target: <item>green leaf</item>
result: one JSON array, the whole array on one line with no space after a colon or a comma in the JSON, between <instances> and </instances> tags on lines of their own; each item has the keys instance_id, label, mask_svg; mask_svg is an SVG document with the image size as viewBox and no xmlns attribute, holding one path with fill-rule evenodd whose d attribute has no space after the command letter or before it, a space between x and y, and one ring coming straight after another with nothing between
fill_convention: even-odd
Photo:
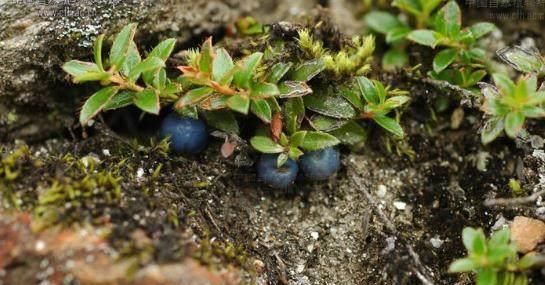
<instances>
[{"instance_id":1,"label":"green leaf","mask_svg":"<svg viewBox=\"0 0 545 285\"><path fill-rule=\"evenodd\" d=\"M537 261L537 259L535 255L535 253L531 252L522 257L517 263L517 268L524 270L529 269L535 265Z\"/></svg>"},{"instance_id":2,"label":"green leaf","mask_svg":"<svg viewBox=\"0 0 545 285\"><path fill-rule=\"evenodd\" d=\"M297 147L301 146L304 142L307 132L308 131L299 131L292 134L292 136L290 138L290 146L293 147Z\"/></svg>"},{"instance_id":3,"label":"green leaf","mask_svg":"<svg viewBox=\"0 0 545 285\"><path fill-rule=\"evenodd\" d=\"M153 114L158 115L160 110L160 104L159 97L155 92L154 90L150 89L146 89L143 91L138 93L137 92L135 97L134 98L134 104L140 109L145 112Z\"/></svg>"},{"instance_id":4,"label":"green leaf","mask_svg":"<svg viewBox=\"0 0 545 285\"><path fill-rule=\"evenodd\" d=\"M283 166L288 160L290 158L288 154L284 153L280 153L277 158L277 168L279 168Z\"/></svg>"},{"instance_id":5,"label":"green leaf","mask_svg":"<svg viewBox=\"0 0 545 285\"><path fill-rule=\"evenodd\" d=\"M236 95L230 96L226 103L228 107L232 110L236 111L243 114L248 114L248 112L250 105L250 100L248 96L238 94Z\"/></svg>"},{"instance_id":6,"label":"green leaf","mask_svg":"<svg viewBox=\"0 0 545 285\"><path fill-rule=\"evenodd\" d=\"M79 120L82 125L86 125L88 121L95 117L104 108L114 95L116 95L119 90L117 87L107 87L100 90L89 97L84 104L81 111L80 110L80 115Z\"/></svg>"},{"instance_id":7,"label":"green leaf","mask_svg":"<svg viewBox=\"0 0 545 285\"><path fill-rule=\"evenodd\" d=\"M486 239L484 233L481 229L476 229L469 227L463 229L462 235L463 243L469 253L473 254L480 255L484 254L486 250Z\"/></svg>"},{"instance_id":8,"label":"green leaf","mask_svg":"<svg viewBox=\"0 0 545 285\"><path fill-rule=\"evenodd\" d=\"M520 112L509 112L505 118L505 131L508 136L512 138L515 138L519 133L522 129L525 119L524 115Z\"/></svg>"},{"instance_id":9,"label":"green leaf","mask_svg":"<svg viewBox=\"0 0 545 285\"><path fill-rule=\"evenodd\" d=\"M277 63L273 66L268 74L267 79L266 81L275 84L279 82L289 71L292 67L294 63L290 62L286 63L280 62L278 63Z\"/></svg>"},{"instance_id":10,"label":"green leaf","mask_svg":"<svg viewBox=\"0 0 545 285\"><path fill-rule=\"evenodd\" d=\"M433 63L433 67L434 71L438 73L442 71L448 67L448 66L454 62L458 54L457 50L453 48L449 48L444 50L443 50L437 54L434 58Z\"/></svg>"},{"instance_id":11,"label":"green leaf","mask_svg":"<svg viewBox=\"0 0 545 285\"><path fill-rule=\"evenodd\" d=\"M366 141L368 136L367 132L361 125L354 121L352 121L337 129L330 132L329 133L334 136L338 138L342 143L347 145L354 146L360 145Z\"/></svg>"},{"instance_id":12,"label":"green leaf","mask_svg":"<svg viewBox=\"0 0 545 285\"><path fill-rule=\"evenodd\" d=\"M151 57L156 57L160 58L165 63L170 56L174 49L176 43L176 39L172 38L170 38L161 42L149 53L148 58Z\"/></svg>"},{"instance_id":13,"label":"green leaf","mask_svg":"<svg viewBox=\"0 0 545 285\"><path fill-rule=\"evenodd\" d=\"M282 98L286 98L301 97L312 93L313 92L311 88L304 82L300 81L284 81L278 86L280 94L279 97Z\"/></svg>"},{"instance_id":14,"label":"green leaf","mask_svg":"<svg viewBox=\"0 0 545 285\"><path fill-rule=\"evenodd\" d=\"M124 61L123 62L120 69L121 73L126 76L130 76L129 75L133 68L141 62L141 56L135 43L131 41L130 46Z\"/></svg>"},{"instance_id":15,"label":"green leaf","mask_svg":"<svg viewBox=\"0 0 545 285\"><path fill-rule=\"evenodd\" d=\"M272 83L260 82L262 83L256 83L252 84L250 96L253 98L259 99L263 99L276 96L280 94L279 88L276 85Z\"/></svg>"},{"instance_id":16,"label":"green leaf","mask_svg":"<svg viewBox=\"0 0 545 285\"><path fill-rule=\"evenodd\" d=\"M301 81L306 82L310 80L323 71L326 67L325 63L320 59L310 60L299 65L293 70L289 73L288 77L293 81Z\"/></svg>"},{"instance_id":17,"label":"green leaf","mask_svg":"<svg viewBox=\"0 0 545 285\"><path fill-rule=\"evenodd\" d=\"M384 86L380 81L376 80L372 80L373 84L375 87L376 93L378 97L379 101L379 105L380 104L384 103L386 98L387 92Z\"/></svg>"},{"instance_id":18,"label":"green leaf","mask_svg":"<svg viewBox=\"0 0 545 285\"><path fill-rule=\"evenodd\" d=\"M212 74L212 79L217 82L223 81L221 83L228 86L232 82L233 76L232 74L230 75L231 72L235 66L231 57L228 53L224 48L216 49L216 55L213 61Z\"/></svg>"},{"instance_id":19,"label":"green leaf","mask_svg":"<svg viewBox=\"0 0 545 285\"><path fill-rule=\"evenodd\" d=\"M349 121L345 120L342 120L316 114L317 115L313 115L309 120L309 123L313 129L320 131L329 132L339 128L346 124Z\"/></svg>"},{"instance_id":20,"label":"green leaf","mask_svg":"<svg viewBox=\"0 0 545 285\"><path fill-rule=\"evenodd\" d=\"M450 265L448 270L450 273L454 273L469 272L479 268L479 264L478 264L471 259L469 258L463 258L455 261Z\"/></svg>"},{"instance_id":21,"label":"green leaf","mask_svg":"<svg viewBox=\"0 0 545 285\"><path fill-rule=\"evenodd\" d=\"M264 122L266 123L270 123L272 118L272 112L268 102L266 100L262 99L254 99L256 100L251 100L250 108L253 114L254 114Z\"/></svg>"},{"instance_id":22,"label":"green leaf","mask_svg":"<svg viewBox=\"0 0 545 285\"><path fill-rule=\"evenodd\" d=\"M324 96L307 96L303 97L305 105L308 109L320 114L336 118L343 118L350 119L356 116L356 112L352 106L347 100L340 96L337 96L322 94Z\"/></svg>"},{"instance_id":23,"label":"green leaf","mask_svg":"<svg viewBox=\"0 0 545 285\"><path fill-rule=\"evenodd\" d=\"M389 43L393 43L401 40L405 38L411 31L412 30L408 27L402 26L404 27L398 27L390 30L386 35L386 42Z\"/></svg>"},{"instance_id":24,"label":"green leaf","mask_svg":"<svg viewBox=\"0 0 545 285\"><path fill-rule=\"evenodd\" d=\"M513 96L515 92L515 87L516 87L512 80L506 75L501 73L494 73L492 76L496 85L499 89L503 93L508 96Z\"/></svg>"},{"instance_id":25,"label":"green leaf","mask_svg":"<svg viewBox=\"0 0 545 285\"><path fill-rule=\"evenodd\" d=\"M191 90L181 97L176 104L176 109L181 109L187 106L191 106L196 104L206 99L213 93L213 89L209 87L200 87Z\"/></svg>"},{"instance_id":26,"label":"green leaf","mask_svg":"<svg viewBox=\"0 0 545 285\"><path fill-rule=\"evenodd\" d=\"M298 130L301 123L305 115L305 110L304 103L301 97L294 97L296 98L291 98L286 101L283 108L284 112L285 128L289 134L293 134Z\"/></svg>"},{"instance_id":27,"label":"green leaf","mask_svg":"<svg viewBox=\"0 0 545 285\"><path fill-rule=\"evenodd\" d=\"M539 73L543 71L545 64L543 60L538 51L534 50L527 50L522 48L518 46L510 47L503 48L497 51L497 55L504 61L516 69L523 72L528 73L534 72Z\"/></svg>"},{"instance_id":28,"label":"green leaf","mask_svg":"<svg viewBox=\"0 0 545 285\"><path fill-rule=\"evenodd\" d=\"M473 35L476 39L478 39L495 30L496 28L497 27L493 24L488 22L482 22L474 24L470 28L470 30Z\"/></svg>"},{"instance_id":29,"label":"green leaf","mask_svg":"<svg viewBox=\"0 0 545 285\"><path fill-rule=\"evenodd\" d=\"M242 88L249 88L251 80L257 67L260 63L264 54L260 52L256 52L244 59L241 65L241 70L237 71L234 75L233 81L236 86Z\"/></svg>"},{"instance_id":30,"label":"green leaf","mask_svg":"<svg viewBox=\"0 0 545 285\"><path fill-rule=\"evenodd\" d=\"M434 48L439 42L441 38L441 35L434 31L430 30L417 30L410 32L407 36L408 39L422 45L428 46Z\"/></svg>"},{"instance_id":31,"label":"green leaf","mask_svg":"<svg viewBox=\"0 0 545 285\"><path fill-rule=\"evenodd\" d=\"M361 93L358 86L355 84L350 84L348 85L343 85L338 88L338 93L354 106L355 108L359 110L363 110L365 106L363 100Z\"/></svg>"},{"instance_id":32,"label":"green leaf","mask_svg":"<svg viewBox=\"0 0 545 285\"><path fill-rule=\"evenodd\" d=\"M422 12L422 8L419 1L417 0L394 0L391 5L397 7L402 10L410 13L415 16L419 16Z\"/></svg>"},{"instance_id":33,"label":"green leaf","mask_svg":"<svg viewBox=\"0 0 545 285\"><path fill-rule=\"evenodd\" d=\"M160 68L165 67L165 64L162 59L152 56L153 57L149 57L132 68L128 76L130 80L134 82L134 81L139 80L138 79L142 73L159 69Z\"/></svg>"},{"instance_id":34,"label":"green leaf","mask_svg":"<svg viewBox=\"0 0 545 285\"><path fill-rule=\"evenodd\" d=\"M444 21L446 30L438 30L442 32L450 37L456 36L460 33L462 20L461 17L461 11L459 5L454 1L450 1L445 5L444 5L438 13L437 17L441 17Z\"/></svg>"},{"instance_id":35,"label":"green leaf","mask_svg":"<svg viewBox=\"0 0 545 285\"><path fill-rule=\"evenodd\" d=\"M356 79L361 92L361 93L367 102L378 105L379 103L380 105L380 100L375 86L372 81L365 77L361 76L360 76L356 78Z\"/></svg>"},{"instance_id":36,"label":"green leaf","mask_svg":"<svg viewBox=\"0 0 545 285\"><path fill-rule=\"evenodd\" d=\"M364 19L368 26L372 29L383 34L386 34L393 29L404 26L404 25L397 17L390 13L381 11L372 11L367 13Z\"/></svg>"},{"instance_id":37,"label":"green leaf","mask_svg":"<svg viewBox=\"0 0 545 285\"><path fill-rule=\"evenodd\" d=\"M526 106L522 107L521 111L524 117L531 118L541 118L545 117L545 111L542 107L534 106Z\"/></svg>"},{"instance_id":38,"label":"green leaf","mask_svg":"<svg viewBox=\"0 0 545 285\"><path fill-rule=\"evenodd\" d=\"M118 70L122 65L126 58L130 48L131 43L133 42L134 36L136 32L137 24L132 23L125 26L121 31L115 38L110 51L110 65Z\"/></svg>"},{"instance_id":39,"label":"green leaf","mask_svg":"<svg viewBox=\"0 0 545 285\"><path fill-rule=\"evenodd\" d=\"M296 147L290 147L288 153L289 158L296 160L297 160L303 155L304 155L303 151Z\"/></svg>"},{"instance_id":40,"label":"green leaf","mask_svg":"<svg viewBox=\"0 0 545 285\"><path fill-rule=\"evenodd\" d=\"M402 128L399 123L395 120L391 118L384 116L375 116L377 117L373 117L373 120L384 129L397 137L402 138L404 137L404 132Z\"/></svg>"},{"instance_id":41,"label":"green leaf","mask_svg":"<svg viewBox=\"0 0 545 285\"><path fill-rule=\"evenodd\" d=\"M403 50L395 49L389 49L384 55L382 59L382 66L385 70L390 71L406 66L409 62L409 58L407 53Z\"/></svg>"},{"instance_id":42,"label":"green leaf","mask_svg":"<svg viewBox=\"0 0 545 285\"><path fill-rule=\"evenodd\" d=\"M307 151L314 151L319 150L325 148L335 146L341 142L335 137L329 134L322 132L308 131L305 137L304 141L301 145L301 148Z\"/></svg>"},{"instance_id":43,"label":"green leaf","mask_svg":"<svg viewBox=\"0 0 545 285\"><path fill-rule=\"evenodd\" d=\"M98 81L106 79L110 77L109 73L101 71L98 65L94 63L80 61L76 60L72 60L64 64L62 68L67 73L73 76L74 83L80 83L90 81Z\"/></svg>"},{"instance_id":44,"label":"green leaf","mask_svg":"<svg viewBox=\"0 0 545 285\"><path fill-rule=\"evenodd\" d=\"M199 71L206 73L210 73L211 72L214 55L214 49L212 45L212 37L209 37L202 45L198 59L198 63Z\"/></svg>"},{"instance_id":45,"label":"green leaf","mask_svg":"<svg viewBox=\"0 0 545 285\"><path fill-rule=\"evenodd\" d=\"M231 111L223 109L225 110L203 111L202 116L209 126L224 132L231 134L239 134L239 126L237 121L234 115Z\"/></svg>"},{"instance_id":46,"label":"green leaf","mask_svg":"<svg viewBox=\"0 0 545 285\"><path fill-rule=\"evenodd\" d=\"M106 35L102 34L98 36L97 37L93 46L93 50L94 58L95 62L100 70L103 71L104 71L104 69L102 57L102 53L103 41L105 36Z\"/></svg>"},{"instance_id":47,"label":"green leaf","mask_svg":"<svg viewBox=\"0 0 545 285\"><path fill-rule=\"evenodd\" d=\"M507 228L505 228L494 232L490 238L489 244L490 248L498 247L499 246L504 245L508 245L510 240L510 230Z\"/></svg>"},{"instance_id":48,"label":"green leaf","mask_svg":"<svg viewBox=\"0 0 545 285\"><path fill-rule=\"evenodd\" d=\"M497 274L495 270L491 268L488 268L484 269L480 269L477 273L477 285L497 285Z\"/></svg>"},{"instance_id":49,"label":"green leaf","mask_svg":"<svg viewBox=\"0 0 545 285\"><path fill-rule=\"evenodd\" d=\"M133 104L133 98L135 95L135 93L130 91L121 91L112 97L110 101L104 106L103 111L106 111L113 110L125 107L130 105Z\"/></svg>"},{"instance_id":50,"label":"green leaf","mask_svg":"<svg viewBox=\"0 0 545 285\"><path fill-rule=\"evenodd\" d=\"M269 137L261 136L255 136L250 140L250 144L251 144L253 148L262 153L266 153L271 154L281 153L284 151L284 147L281 145L275 142L271 139Z\"/></svg>"},{"instance_id":51,"label":"green leaf","mask_svg":"<svg viewBox=\"0 0 545 285\"><path fill-rule=\"evenodd\" d=\"M481 133L481 142L485 145L493 141L503 132L504 128L504 122L503 117L498 117L500 118L493 118L487 121L484 126Z\"/></svg>"},{"instance_id":52,"label":"green leaf","mask_svg":"<svg viewBox=\"0 0 545 285\"><path fill-rule=\"evenodd\" d=\"M409 101L410 101L410 97L406 96L394 96L389 98L388 98L382 106L385 109L388 111L402 106L405 104Z\"/></svg>"}]
</instances>

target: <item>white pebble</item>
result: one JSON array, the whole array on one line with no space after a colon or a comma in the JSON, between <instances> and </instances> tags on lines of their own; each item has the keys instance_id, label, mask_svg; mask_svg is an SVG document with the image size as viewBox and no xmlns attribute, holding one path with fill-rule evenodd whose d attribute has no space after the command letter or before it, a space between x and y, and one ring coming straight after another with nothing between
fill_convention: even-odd
<instances>
[{"instance_id":1,"label":"white pebble","mask_svg":"<svg viewBox=\"0 0 545 285\"><path fill-rule=\"evenodd\" d=\"M407 204L404 202L398 201L394 201L396 202L393 202L395 208L399 210L405 210Z\"/></svg>"}]
</instances>

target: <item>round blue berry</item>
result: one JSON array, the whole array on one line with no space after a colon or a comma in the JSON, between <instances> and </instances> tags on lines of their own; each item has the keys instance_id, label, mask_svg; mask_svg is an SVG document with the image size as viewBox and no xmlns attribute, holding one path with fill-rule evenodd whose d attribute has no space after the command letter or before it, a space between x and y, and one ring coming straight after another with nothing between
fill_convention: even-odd
<instances>
[{"instance_id":1,"label":"round blue berry","mask_svg":"<svg viewBox=\"0 0 545 285\"><path fill-rule=\"evenodd\" d=\"M174 152L182 154L197 154L204 150L208 142L208 133L206 129L206 125L201 120L180 116L176 113L171 113L163 120L159 132L159 136L162 138L170 137L170 147Z\"/></svg>"},{"instance_id":2,"label":"round blue berry","mask_svg":"<svg viewBox=\"0 0 545 285\"><path fill-rule=\"evenodd\" d=\"M340 154L338 150L334 148L330 147L316 151L308 152L303 155L300 160L300 166L306 178L310 180L317 181L326 180L338 171L340 167Z\"/></svg>"},{"instance_id":3,"label":"round blue berry","mask_svg":"<svg viewBox=\"0 0 545 285\"><path fill-rule=\"evenodd\" d=\"M297 164L294 160L288 159L279 169L277 166L277 161L278 155L265 154L261 156L257 166L258 176L261 181L267 185L273 188L281 189L285 189L292 185L296 179L299 168Z\"/></svg>"}]
</instances>

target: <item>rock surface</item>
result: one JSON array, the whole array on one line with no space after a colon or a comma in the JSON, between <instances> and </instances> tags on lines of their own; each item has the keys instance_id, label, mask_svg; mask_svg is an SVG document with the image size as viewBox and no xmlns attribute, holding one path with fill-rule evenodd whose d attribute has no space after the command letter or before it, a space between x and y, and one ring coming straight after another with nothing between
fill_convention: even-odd
<instances>
[{"instance_id":1,"label":"rock surface","mask_svg":"<svg viewBox=\"0 0 545 285\"><path fill-rule=\"evenodd\" d=\"M545 223L539 220L534 219L521 216L516 216L511 227L511 231L512 239L516 244L519 252L526 253L534 250L537 245L545 240Z\"/></svg>"}]
</instances>

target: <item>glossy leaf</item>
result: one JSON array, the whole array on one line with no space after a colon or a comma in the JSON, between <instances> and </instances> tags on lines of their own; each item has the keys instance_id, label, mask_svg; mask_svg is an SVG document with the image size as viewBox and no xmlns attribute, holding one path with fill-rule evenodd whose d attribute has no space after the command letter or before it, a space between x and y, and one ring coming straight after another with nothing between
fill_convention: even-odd
<instances>
[{"instance_id":1,"label":"glossy leaf","mask_svg":"<svg viewBox=\"0 0 545 285\"><path fill-rule=\"evenodd\" d=\"M401 40L405 38L411 31L412 30L408 27L404 26L396 28L390 30L386 35L386 42L389 43L393 43Z\"/></svg>"},{"instance_id":2,"label":"glossy leaf","mask_svg":"<svg viewBox=\"0 0 545 285\"><path fill-rule=\"evenodd\" d=\"M189 91L184 95L180 98L176 104L176 108L181 109L187 106L190 106L198 103L204 100L210 96L213 92L213 89L208 87L199 87L201 88L196 88Z\"/></svg>"},{"instance_id":3,"label":"glossy leaf","mask_svg":"<svg viewBox=\"0 0 545 285\"><path fill-rule=\"evenodd\" d=\"M366 141L368 136L367 131L356 122L352 121L339 128L328 133L338 138L343 144L354 146L362 144Z\"/></svg>"},{"instance_id":4,"label":"glossy leaf","mask_svg":"<svg viewBox=\"0 0 545 285\"><path fill-rule=\"evenodd\" d=\"M522 129L525 119L524 115L520 112L509 112L505 118L505 131L508 136L512 138L514 138L519 134Z\"/></svg>"},{"instance_id":5,"label":"glossy leaf","mask_svg":"<svg viewBox=\"0 0 545 285\"><path fill-rule=\"evenodd\" d=\"M161 42L149 53L148 57L156 57L160 58L164 62L169 58L173 51L176 43L176 39L172 38L165 40Z\"/></svg>"},{"instance_id":6,"label":"glossy leaf","mask_svg":"<svg viewBox=\"0 0 545 285\"><path fill-rule=\"evenodd\" d=\"M104 34L100 34L102 35L97 36L93 46L93 53L95 62L100 70L103 71L104 71L103 61L102 57L102 53L103 43L105 35Z\"/></svg>"},{"instance_id":7,"label":"glossy leaf","mask_svg":"<svg viewBox=\"0 0 545 285\"><path fill-rule=\"evenodd\" d=\"M304 142L307 132L308 131L299 131L292 134L292 136L290 138L290 146L294 147L298 147L302 145Z\"/></svg>"},{"instance_id":8,"label":"glossy leaf","mask_svg":"<svg viewBox=\"0 0 545 285\"><path fill-rule=\"evenodd\" d=\"M312 117L308 119L309 123L314 130L320 131L329 132L339 128L346 124L349 121L329 117L317 114L312 116Z\"/></svg>"},{"instance_id":9,"label":"glossy leaf","mask_svg":"<svg viewBox=\"0 0 545 285\"><path fill-rule=\"evenodd\" d=\"M372 29L383 34L386 34L393 29L400 27L404 25L396 16L390 13L382 11L372 11L367 13L364 19L368 26Z\"/></svg>"},{"instance_id":10,"label":"glossy leaf","mask_svg":"<svg viewBox=\"0 0 545 285\"><path fill-rule=\"evenodd\" d=\"M295 81L301 81L306 82L310 80L323 71L326 67L325 63L319 59L315 59L298 65L295 69L290 72L288 76L290 80Z\"/></svg>"},{"instance_id":11,"label":"glossy leaf","mask_svg":"<svg viewBox=\"0 0 545 285\"><path fill-rule=\"evenodd\" d=\"M441 37L437 32L430 30L415 30L408 34L407 37L410 40L422 45L428 46L434 48L439 42L441 38Z\"/></svg>"},{"instance_id":12,"label":"glossy leaf","mask_svg":"<svg viewBox=\"0 0 545 285\"><path fill-rule=\"evenodd\" d=\"M84 104L81 110L79 119L81 124L86 125L88 121L95 117L108 103L111 99L117 93L119 89L116 87L107 87L100 90L89 97Z\"/></svg>"},{"instance_id":13,"label":"glossy leaf","mask_svg":"<svg viewBox=\"0 0 545 285\"><path fill-rule=\"evenodd\" d=\"M213 60L212 75L212 79L215 81L220 82L224 85L229 85L233 78L233 74L230 74L233 69L235 65L231 57L228 53L224 48L216 49L216 54Z\"/></svg>"},{"instance_id":14,"label":"glossy leaf","mask_svg":"<svg viewBox=\"0 0 545 285\"><path fill-rule=\"evenodd\" d=\"M437 54L434 58L433 63L433 67L434 71L438 73L442 71L448 67L448 66L454 62L458 54L457 50L453 48L449 48L444 50L443 50Z\"/></svg>"},{"instance_id":15,"label":"glossy leaf","mask_svg":"<svg viewBox=\"0 0 545 285\"><path fill-rule=\"evenodd\" d=\"M123 75L128 76L134 67L138 65L141 61L141 56L135 43L131 41L129 49L125 58L125 59L122 64L120 70Z\"/></svg>"},{"instance_id":16,"label":"glossy leaf","mask_svg":"<svg viewBox=\"0 0 545 285\"><path fill-rule=\"evenodd\" d=\"M350 103L340 96L334 96L330 95L328 96L324 94L326 96L307 96L303 97L304 99L305 106L309 109L317 113L335 118L343 118L350 119L356 116L356 112Z\"/></svg>"},{"instance_id":17,"label":"glossy leaf","mask_svg":"<svg viewBox=\"0 0 545 285\"><path fill-rule=\"evenodd\" d=\"M94 63L80 61L76 60L72 60L64 64L62 68L67 73L73 76L73 82L80 83L90 81L98 81L106 79L110 77L110 74L105 72L101 71L98 65Z\"/></svg>"},{"instance_id":18,"label":"glossy leaf","mask_svg":"<svg viewBox=\"0 0 545 285\"><path fill-rule=\"evenodd\" d=\"M545 65L543 58L538 51L534 50L527 50L522 48L518 46L512 47L506 47L497 51L498 56L504 61L510 65L514 68L520 71L527 73L534 72L538 73L543 72Z\"/></svg>"},{"instance_id":19,"label":"glossy leaf","mask_svg":"<svg viewBox=\"0 0 545 285\"><path fill-rule=\"evenodd\" d=\"M373 117L373 120L384 129L397 137L402 138L404 137L404 132L402 128L398 122L394 119L384 116L375 116L377 117Z\"/></svg>"},{"instance_id":20,"label":"glossy leaf","mask_svg":"<svg viewBox=\"0 0 545 285\"><path fill-rule=\"evenodd\" d=\"M298 129L305 115L305 109L303 100L299 97L288 99L284 105L284 117L287 133L291 134L295 133Z\"/></svg>"},{"instance_id":21,"label":"glossy leaf","mask_svg":"<svg viewBox=\"0 0 545 285\"><path fill-rule=\"evenodd\" d=\"M237 121L235 117L231 111L227 110L215 110L213 111L202 111L202 115L207 124L212 127L221 131L231 134L239 134L239 126Z\"/></svg>"},{"instance_id":22,"label":"glossy leaf","mask_svg":"<svg viewBox=\"0 0 545 285\"><path fill-rule=\"evenodd\" d=\"M135 81L139 78L142 73L151 71L156 70L165 66L165 64L162 59L152 56L153 57L149 57L132 68L128 76L131 81Z\"/></svg>"},{"instance_id":23,"label":"glossy leaf","mask_svg":"<svg viewBox=\"0 0 545 285\"><path fill-rule=\"evenodd\" d=\"M254 74L257 67L260 63L263 57L263 53L257 52L252 54L244 59L241 65L241 70L237 71L234 75L233 81L235 85L241 88L249 88L251 82L250 82Z\"/></svg>"},{"instance_id":24,"label":"glossy leaf","mask_svg":"<svg viewBox=\"0 0 545 285\"><path fill-rule=\"evenodd\" d=\"M277 83L289 72L293 65L292 61L287 63L279 62L272 66L270 72L268 73L267 80L265 81L276 84Z\"/></svg>"},{"instance_id":25,"label":"glossy leaf","mask_svg":"<svg viewBox=\"0 0 545 285\"><path fill-rule=\"evenodd\" d=\"M226 102L227 105L230 109L243 114L248 114L249 109L250 105L250 100L247 96L238 94L236 95L230 96L230 97Z\"/></svg>"},{"instance_id":26,"label":"glossy leaf","mask_svg":"<svg viewBox=\"0 0 545 285\"><path fill-rule=\"evenodd\" d=\"M271 138L263 136L255 136L250 140L250 144L251 144L253 148L262 153L266 153L270 154L281 153L284 151L284 147L281 145L273 141Z\"/></svg>"},{"instance_id":27,"label":"glossy leaf","mask_svg":"<svg viewBox=\"0 0 545 285\"><path fill-rule=\"evenodd\" d=\"M478 39L482 37L495 30L496 28L497 27L493 24L488 22L482 22L474 24L470 28L470 30L473 35L476 39Z\"/></svg>"},{"instance_id":28,"label":"glossy leaf","mask_svg":"<svg viewBox=\"0 0 545 285\"><path fill-rule=\"evenodd\" d=\"M214 55L214 49L212 45L212 37L209 37L203 44L201 48L200 53L198 57L198 65L199 71L205 73L209 73L212 71L212 67Z\"/></svg>"},{"instance_id":29,"label":"glossy leaf","mask_svg":"<svg viewBox=\"0 0 545 285\"><path fill-rule=\"evenodd\" d=\"M130 105L133 104L133 98L135 95L135 93L130 91L121 91L112 97L110 101L105 105L103 109L104 111L113 110L125 107Z\"/></svg>"},{"instance_id":30,"label":"glossy leaf","mask_svg":"<svg viewBox=\"0 0 545 285\"><path fill-rule=\"evenodd\" d=\"M259 83L252 84L250 97L258 99L263 99L276 96L280 94L279 88L274 84L270 83L263 82Z\"/></svg>"},{"instance_id":31,"label":"glossy leaf","mask_svg":"<svg viewBox=\"0 0 545 285\"><path fill-rule=\"evenodd\" d=\"M284 81L278 86L280 95L278 96L281 98L286 98L301 97L312 93L313 92L311 88L304 82L300 81Z\"/></svg>"},{"instance_id":32,"label":"glossy leaf","mask_svg":"<svg viewBox=\"0 0 545 285\"><path fill-rule=\"evenodd\" d=\"M110 51L110 64L116 68L120 68L125 60L129 51L132 42L136 32L137 25L133 23L125 26L119 33L115 38Z\"/></svg>"},{"instance_id":33,"label":"glossy leaf","mask_svg":"<svg viewBox=\"0 0 545 285\"><path fill-rule=\"evenodd\" d=\"M356 78L358 85L360 89L361 93L367 102L374 104L380 104L380 101L378 93L372 81L365 77L361 76Z\"/></svg>"},{"instance_id":34,"label":"glossy leaf","mask_svg":"<svg viewBox=\"0 0 545 285\"><path fill-rule=\"evenodd\" d=\"M455 261L450 265L448 270L449 272L454 273L469 272L479 268L479 264L469 258L463 258Z\"/></svg>"},{"instance_id":35,"label":"glossy leaf","mask_svg":"<svg viewBox=\"0 0 545 285\"><path fill-rule=\"evenodd\" d=\"M262 99L255 99L257 100L252 100L250 104L250 109L252 112L254 114L264 122L266 123L270 123L272 118L272 112L268 102L266 100Z\"/></svg>"},{"instance_id":36,"label":"glossy leaf","mask_svg":"<svg viewBox=\"0 0 545 285\"><path fill-rule=\"evenodd\" d=\"M335 146L341 142L335 137L329 134L322 132L318 132L310 131L306 133L304 141L301 145L301 148L307 151L314 151L319 150L325 148Z\"/></svg>"},{"instance_id":37,"label":"glossy leaf","mask_svg":"<svg viewBox=\"0 0 545 285\"><path fill-rule=\"evenodd\" d=\"M154 90L150 89L147 89L143 91L138 93L137 92L134 98L134 103L137 107L145 112L153 114L158 115L160 110L160 105L159 96L156 94Z\"/></svg>"},{"instance_id":38,"label":"glossy leaf","mask_svg":"<svg viewBox=\"0 0 545 285\"><path fill-rule=\"evenodd\" d=\"M482 130L481 137L481 142L486 145L487 144L493 141L503 132L504 128L504 122L503 118L499 117L500 118L493 118L489 120L485 123L485 125Z\"/></svg>"}]
</instances>

